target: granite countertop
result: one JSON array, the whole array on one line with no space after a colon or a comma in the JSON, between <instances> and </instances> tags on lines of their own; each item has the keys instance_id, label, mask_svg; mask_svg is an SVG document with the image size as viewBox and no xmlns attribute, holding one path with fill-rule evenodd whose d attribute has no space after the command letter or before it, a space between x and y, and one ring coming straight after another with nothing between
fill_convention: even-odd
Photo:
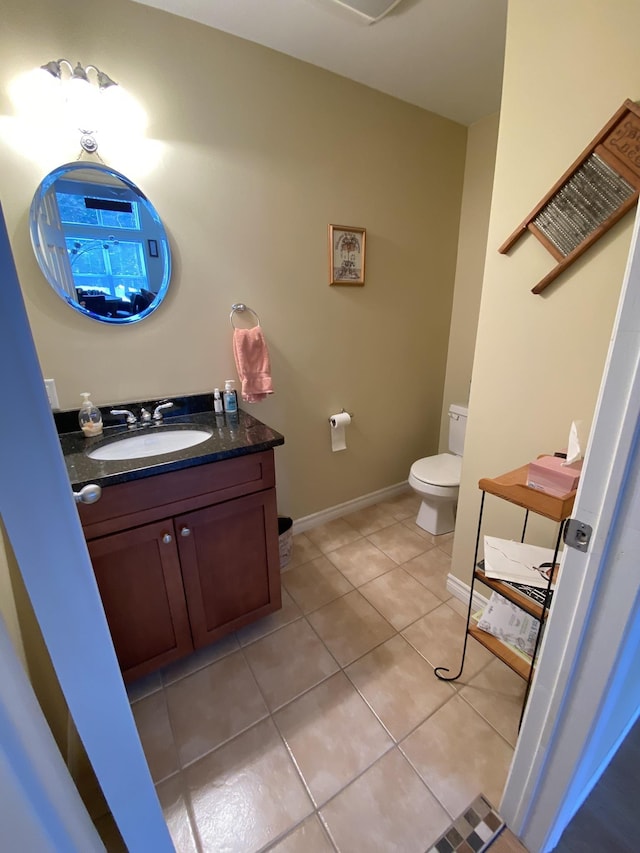
<instances>
[{"instance_id":1,"label":"granite countertop","mask_svg":"<svg viewBox=\"0 0 640 853\"><path fill-rule=\"evenodd\" d=\"M237 415L216 415L213 411L213 396L208 394L172 399L176 407L166 412L162 423L129 429L123 422L124 418L111 416L110 408L129 408L137 415L141 406L152 412L158 401L118 404L99 407L103 416L104 431L100 437L86 437L78 428L77 409L54 414L64 458L71 483L74 488L79 488L91 482L103 487L266 450L284 444L283 436L240 408ZM88 457L87 451L122 437L152 432L167 427L172 429L207 428L212 431L211 437L200 444L179 451L143 458L107 461L93 460Z\"/></svg>"}]
</instances>

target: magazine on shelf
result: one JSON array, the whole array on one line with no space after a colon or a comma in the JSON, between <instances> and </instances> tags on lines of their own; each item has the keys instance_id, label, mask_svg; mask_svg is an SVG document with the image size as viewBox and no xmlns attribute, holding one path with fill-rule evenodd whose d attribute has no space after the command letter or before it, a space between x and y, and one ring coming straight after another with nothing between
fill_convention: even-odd
<instances>
[{"instance_id":1,"label":"magazine on shelf","mask_svg":"<svg viewBox=\"0 0 640 853\"><path fill-rule=\"evenodd\" d=\"M495 537L484 536L484 572L488 578L522 584L541 589L547 588L553 563L554 551L550 549ZM551 589L554 589L559 563L555 563Z\"/></svg>"},{"instance_id":2,"label":"magazine on shelf","mask_svg":"<svg viewBox=\"0 0 640 853\"><path fill-rule=\"evenodd\" d=\"M539 628L539 621L513 603L494 591L482 612L477 622L478 628L497 637L504 643L515 646L528 655L533 655Z\"/></svg>"},{"instance_id":3,"label":"magazine on shelf","mask_svg":"<svg viewBox=\"0 0 640 853\"><path fill-rule=\"evenodd\" d=\"M508 642L502 641L504 644L526 663L531 665L532 661L532 656L527 654L520 648L516 645ZM471 619L478 628L478 623L483 614L483 609L471 615Z\"/></svg>"},{"instance_id":4,"label":"magazine on shelf","mask_svg":"<svg viewBox=\"0 0 640 853\"><path fill-rule=\"evenodd\" d=\"M547 592L546 588L537 588L527 584L509 581L503 581L509 586L513 588L529 598L533 601L541 606L544 606L547 599ZM484 560L480 560L478 563L478 569L484 573ZM549 593L549 604L554 591L552 589Z\"/></svg>"}]
</instances>

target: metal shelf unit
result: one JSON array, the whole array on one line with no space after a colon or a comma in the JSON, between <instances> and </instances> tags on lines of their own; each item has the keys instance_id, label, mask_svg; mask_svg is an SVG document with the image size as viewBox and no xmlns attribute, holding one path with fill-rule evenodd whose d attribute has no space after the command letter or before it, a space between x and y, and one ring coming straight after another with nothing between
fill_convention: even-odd
<instances>
[{"instance_id":1,"label":"metal shelf unit","mask_svg":"<svg viewBox=\"0 0 640 853\"><path fill-rule=\"evenodd\" d=\"M548 613L552 598L552 574L546 589L540 590L522 585L486 577L483 561L478 562L478 556L485 499L487 493L521 507L526 510L520 542L524 542L530 512L547 518L559 524L552 563L556 563L565 524L571 513L575 498L575 490L560 499L526 486L528 465L526 465L494 478L482 478L478 485L482 493L475 547L473 570L461 664L457 674L452 675L447 667L436 667L435 674L440 680L453 681L459 678L463 671L468 638L473 637L526 681L526 687L520 723L529 694L542 632L539 630L530 664L497 638L471 624L472 605L475 581L481 582L527 612L542 624Z\"/></svg>"}]
</instances>

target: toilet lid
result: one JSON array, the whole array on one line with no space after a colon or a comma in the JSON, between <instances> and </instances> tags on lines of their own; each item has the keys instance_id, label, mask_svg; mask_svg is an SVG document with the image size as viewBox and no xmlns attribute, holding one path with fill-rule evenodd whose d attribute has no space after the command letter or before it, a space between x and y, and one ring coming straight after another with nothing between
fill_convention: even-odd
<instances>
[{"instance_id":1,"label":"toilet lid","mask_svg":"<svg viewBox=\"0 0 640 853\"><path fill-rule=\"evenodd\" d=\"M435 456L423 458L414 462L411 468L411 474L422 482L440 486L459 486L461 471L461 457L448 453L444 453Z\"/></svg>"}]
</instances>

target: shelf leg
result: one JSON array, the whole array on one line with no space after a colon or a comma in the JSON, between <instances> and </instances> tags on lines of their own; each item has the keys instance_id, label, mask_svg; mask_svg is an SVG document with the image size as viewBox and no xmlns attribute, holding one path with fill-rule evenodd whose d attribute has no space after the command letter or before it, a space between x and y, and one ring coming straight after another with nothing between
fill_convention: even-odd
<instances>
[{"instance_id":1,"label":"shelf leg","mask_svg":"<svg viewBox=\"0 0 640 853\"><path fill-rule=\"evenodd\" d=\"M449 668L440 666L435 668L434 673L439 680L448 681L453 681L458 679L462 673L464 666L467 644L469 635L468 630L473 603L473 594L475 582L475 568L477 561L485 495L483 490L481 500L474 556L468 607L462 655L459 671L456 675L444 675L450 673Z\"/></svg>"},{"instance_id":2,"label":"shelf leg","mask_svg":"<svg viewBox=\"0 0 640 853\"><path fill-rule=\"evenodd\" d=\"M566 523L566 519L561 522L559 529L554 552L549 580L545 596L540 622L533 653L530 672L526 687L518 728L518 732L521 726L529 695L534 674L534 668L543 630L544 620L544 615L548 610L555 565L557 561L558 554L564 528Z\"/></svg>"}]
</instances>

